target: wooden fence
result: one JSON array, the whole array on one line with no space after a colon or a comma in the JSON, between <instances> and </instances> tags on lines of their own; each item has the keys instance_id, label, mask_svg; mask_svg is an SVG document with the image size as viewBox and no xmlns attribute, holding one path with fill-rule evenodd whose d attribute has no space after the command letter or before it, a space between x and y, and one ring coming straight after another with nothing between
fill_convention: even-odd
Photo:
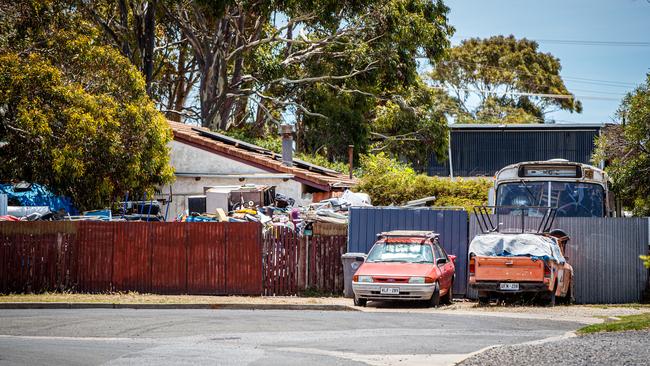
<instances>
[{"instance_id":1,"label":"wooden fence","mask_svg":"<svg viewBox=\"0 0 650 366\"><path fill-rule=\"evenodd\" d=\"M315 235L311 237L299 237L289 229L276 229L263 239L260 225L253 223L169 223L117 222L0 222L0 293L20 292L67 291L89 292L132 291L167 294L270 295L296 295L306 287L313 287L322 292L340 293L342 289L342 269L340 256L345 250L345 235Z\"/></svg>"},{"instance_id":2,"label":"wooden fence","mask_svg":"<svg viewBox=\"0 0 650 366\"><path fill-rule=\"evenodd\" d=\"M313 235L307 236L299 236L290 230L277 228L269 232L264 239L263 259L264 277L264 295L271 296L278 296L295 295L308 288L322 293L339 294L343 292L343 271L341 256L347 249L347 227L339 225L318 223L314 225Z\"/></svg>"}]
</instances>

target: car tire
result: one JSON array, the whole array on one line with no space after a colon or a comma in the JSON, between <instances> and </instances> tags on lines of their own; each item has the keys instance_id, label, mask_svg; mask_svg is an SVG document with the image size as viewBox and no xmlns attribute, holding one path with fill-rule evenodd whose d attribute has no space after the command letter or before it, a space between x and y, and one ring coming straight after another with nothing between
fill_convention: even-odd
<instances>
[{"instance_id":1,"label":"car tire","mask_svg":"<svg viewBox=\"0 0 650 366\"><path fill-rule=\"evenodd\" d=\"M556 304L556 292L558 284L557 285L557 280L556 280L551 292L547 295L547 301L546 305L550 307L554 307Z\"/></svg>"},{"instance_id":2,"label":"car tire","mask_svg":"<svg viewBox=\"0 0 650 366\"><path fill-rule=\"evenodd\" d=\"M367 299L361 298L357 298L355 295L354 300L354 305L357 306L362 307L366 307L367 303Z\"/></svg>"},{"instance_id":3,"label":"car tire","mask_svg":"<svg viewBox=\"0 0 650 366\"><path fill-rule=\"evenodd\" d=\"M481 306L488 306L490 303L490 296L479 296L478 299L478 305Z\"/></svg>"},{"instance_id":4,"label":"car tire","mask_svg":"<svg viewBox=\"0 0 650 366\"><path fill-rule=\"evenodd\" d=\"M430 300L429 301L429 306L431 307L435 307L439 306L440 302L440 289L438 281L437 283L436 281L434 290Z\"/></svg>"},{"instance_id":5,"label":"car tire","mask_svg":"<svg viewBox=\"0 0 650 366\"><path fill-rule=\"evenodd\" d=\"M453 300L453 282L452 282L446 294L442 299L442 303L446 305L451 305Z\"/></svg>"}]
</instances>

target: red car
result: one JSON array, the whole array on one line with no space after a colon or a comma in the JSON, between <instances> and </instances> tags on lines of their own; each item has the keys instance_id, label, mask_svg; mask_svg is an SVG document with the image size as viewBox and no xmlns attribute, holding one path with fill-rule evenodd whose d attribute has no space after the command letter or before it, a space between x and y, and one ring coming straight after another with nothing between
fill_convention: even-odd
<instances>
[{"instance_id":1,"label":"red car","mask_svg":"<svg viewBox=\"0 0 650 366\"><path fill-rule=\"evenodd\" d=\"M440 302L451 303L455 268L454 263L456 256L447 254L439 242L439 234L428 231L392 231L379 234L379 239L373 246L364 262L358 269L353 278L354 303L358 306L365 306L368 300L427 300L431 306L437 306Z\"/></svg>"}]
</instances>

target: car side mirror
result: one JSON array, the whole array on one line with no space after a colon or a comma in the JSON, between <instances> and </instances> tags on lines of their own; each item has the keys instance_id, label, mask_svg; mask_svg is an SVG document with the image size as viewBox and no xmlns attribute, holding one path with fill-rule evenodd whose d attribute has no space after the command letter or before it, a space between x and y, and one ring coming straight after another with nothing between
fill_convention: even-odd
<instances>
[{"instance_id":1,"label":"car side mirror","mask_svg":"<svg viewBox=\"0 0 650 366\"><path fill-rule=\"evenodd\" d=\"M444 258L438 258L436 262L436 265L445 264L447 263L447 260Z\"/></svg>"},{"instance_id":2,"label":"car side mirror","mask_svg":"<svg viewBox=\"0 0 650 366\"><path fill-rule=\"evenodd\" d=\"M456 261L457 256L455 255L448 255L449 259L453 262L455 263Z\"/></svg>"},{"instance_id":3,"label":"car side mirror","mask_svg":"<svg viewBox=\"0 0 650 366\"><path fill-rule=\"evenodd\" d=\"M357 256L359 257L355 257L355 261L365 262L365 258L361 256Z\"/></svg>"}]
</instances>

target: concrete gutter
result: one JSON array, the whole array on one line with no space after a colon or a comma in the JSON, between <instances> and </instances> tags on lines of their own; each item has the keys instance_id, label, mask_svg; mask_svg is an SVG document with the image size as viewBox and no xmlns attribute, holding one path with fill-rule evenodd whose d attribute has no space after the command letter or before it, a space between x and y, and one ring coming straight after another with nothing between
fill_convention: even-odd
<instances>
[{"instance_id":1,"label":"concrete gutter","mask_svg":"<svg viewBox=\"0 0 650 366\"><path fill-rule=\"evenodd\" d=\"M9 302L5 303L0 303L0 309L201 309L224 310L302 310L325 311L360 311L352 306L332 304L295 304L243 303L206 304L196 303L164 303L160 304L152 303L136 303L132 304L126 303L75 303L53 302Z\"/></svg>"}]
</instances>

